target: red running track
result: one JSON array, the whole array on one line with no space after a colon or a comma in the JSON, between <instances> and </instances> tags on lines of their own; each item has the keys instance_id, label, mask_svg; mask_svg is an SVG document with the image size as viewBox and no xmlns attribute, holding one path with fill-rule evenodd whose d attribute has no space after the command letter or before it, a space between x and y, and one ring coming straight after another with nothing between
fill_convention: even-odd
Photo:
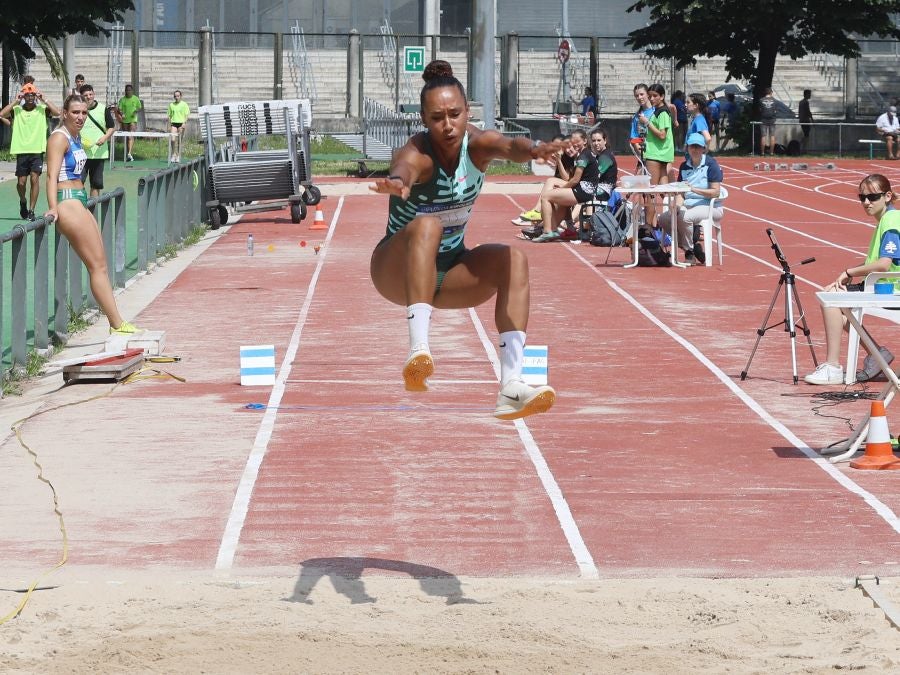
<instances>
[{"instance_id":1,"label":"red running track","mask_svg":"<svg viewBox=\"0 0 900 675\"><path fill-rule=\"evenodd\" d=\"M532 205L533 195L505 194L500 179L476 203L468 244L498 240L528 250L533 293L529 343L549 345L551 381L559 395L551 412L514 424L490 416L497 390L490 344L496 342L491 303L470 311L436 311L431 338L437 368L431 392L415 396L404 391L399 373L408 348L403 310L378 297L368 277L368 257L382 234L386 200L375 194L328 198L329 232L291 225L286 214L249 216L234 225L156 300L139 320L168 330L171 349L183 355L187 385L149 382L116 391L109 408L191 410L190 420L174 419L167 454L185 458L183 462L148 461L144 468L185 496L164 515L146 515L154 546L145 546L134 536L95 541L90 553L75 546L73 561L145 565L163 562L236 571L294 567L313 559L369 558L421 565L459 575L637 576L642 575L760 576L891 573L900 559L898 472L861 472L820 459L814 450L845 437L867 409L865 400L824 408L809 396L821 389L792 383L788 336L776 329L764 336L746 382L739 379L780 276L764 230L772 226L791 261L816 256L815 264L794 268L819 355L825 352L815 290L864 253L873 229L855 198L857 181L875 167L900 184L892 162L838 162L837 170L758 172L750 160L726 160L725 265L686 269L623 269L624 248L605 265L607 250L569 244L536 245L517 239L510 218ZM236 383L239 345L275 343L281 388L240 388ZM800 376L813 368L808 349L799 350ZM884 324L876 334L889 345L896 329ZM254 233L256 256L246 257L247 233ZM84 514L83 525L89 532L99 521ZM267 410L244 408L249 403L276 404ZM171 513L189 516L189 531Z\"/></svg>"}]
</instances>

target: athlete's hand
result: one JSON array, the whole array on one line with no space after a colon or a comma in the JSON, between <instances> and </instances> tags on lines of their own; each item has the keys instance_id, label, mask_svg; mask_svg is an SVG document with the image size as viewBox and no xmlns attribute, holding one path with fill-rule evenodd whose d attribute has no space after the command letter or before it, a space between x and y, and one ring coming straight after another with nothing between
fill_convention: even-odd
<instances>
[{"instance_id":1,"label":"athlete's hand","mask_svg":"<svg viewBox=\"0 0 900 675\"><path fill-rule=\"evenodd\" d=\"M410 188L404 184L401 178L388 176L390 177L376 179L374 183L368 187L370 190L380 194L389 194L397 196L404 200L408 200L410 193Z\"/></svg>"},{"instance_id":2,"label":"athlete's hand","mask_svg":"<svg viewBox=\"0 0 900 675\"><path fill-rule=\"evenodd\" d=\"M57 220L58 216L57 209L53 208L47 210L44 214L44 218L47 223L53 222Z\"/></svg>"},{"instance_id":3,"label":"athlete's hand","mask_svg":"<svg viewBox=\"0 0 900 675\"><path fill-rule=\"evenodd\" d=\"M563 151L567 151L571 148L571 143L568 139L563 141L553 141L546 143L538 143L533 146L531 150L531 154L532 158L540 163L547 163L551 161L555 164L556 160Z\"/></svg>"}]
</instances>

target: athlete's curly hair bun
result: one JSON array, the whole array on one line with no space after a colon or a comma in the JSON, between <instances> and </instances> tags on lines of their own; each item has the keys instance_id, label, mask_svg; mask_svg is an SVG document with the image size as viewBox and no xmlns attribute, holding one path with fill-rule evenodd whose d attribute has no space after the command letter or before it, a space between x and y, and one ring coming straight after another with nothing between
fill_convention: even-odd
<instances>
[{"instance_id":1,"label":"athlete's curly hair bun","mask_svg":"<svg viewBox=\"0 0 900 675\"><path fill-rule=\"evenodd\" d=\"M447 61L441 60L435 60L426 65L422 75L423 80L427 83L434 79L441 78L454 78L452 67Z\"/></svg>"}]
</instances>

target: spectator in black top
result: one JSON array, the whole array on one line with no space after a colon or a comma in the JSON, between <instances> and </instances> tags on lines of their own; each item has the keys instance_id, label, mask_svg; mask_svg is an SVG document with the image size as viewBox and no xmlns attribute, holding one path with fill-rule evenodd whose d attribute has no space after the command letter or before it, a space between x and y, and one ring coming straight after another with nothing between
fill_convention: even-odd
<instances>
[{"instance_id":1,"label":"spectator in black top","mask_svg":"<svg viewBox=\"0 0 900 675\"><path fill-rule=\"evenodd\" d=\"M561 239L557 229L562 221L570 215L572 206L589 201L594 198L600 174L597 158L590 148L584 148L576 160L574 170L569 180L559 186L542 192L541 197L541 205L543 233L531 241L542 243ZM604 133L599 130L591 133L592 141L596 135Z\"/></svg>"},{"instance_id":2,"label":"spectator in black top","mask_svg":"<svg viewBox=\"0 0 900 675\"><path fill-rule=\"evenodd\" d=\"M811 90L806 88L803 92L803 99L799 102L798 116L801 128L803 134L802 149L806 150L807 144L811 129L811 125L809 123L813 121L813 117L810 110L810 106Z\"/></svg>"},{"instance_id":3,"label":"spectator in black top","mask_svg":"<svg viewBox=\"0 0 900 675\"><path fill-rule=\"evenodd\" d=\"M766 88L764 97L760 99L761 139L761 153L764 158L768 149L770 155L774 156L775 152L776 139L775 134L775 122L777 114L776 107L776 102L774 98L772 88Z\"/></svg>"}]
</instances>

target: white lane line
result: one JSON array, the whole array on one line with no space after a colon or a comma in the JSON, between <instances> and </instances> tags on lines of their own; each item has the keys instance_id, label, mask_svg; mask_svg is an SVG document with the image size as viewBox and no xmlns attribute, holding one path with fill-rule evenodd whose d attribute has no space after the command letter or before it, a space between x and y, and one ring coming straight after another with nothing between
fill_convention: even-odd
<instances>
[{"instance_id":1,"label":"white lane line","mask_svg":"<svg viewBox=\"0 0 900 675\"><path fill-rule=\"evenodd\" d=\"M335 384L361 386L390 386L396 384L396 379L392 380L376 379L292 379L285 380L289 383L326 384ZM437 379L429 376L428 382L430 392L433 386L444 384L450 385L483 384L495 384L497 380L489 379Z\"/></svg>"},{"instance_id":2,"label":"white lane line","mask_svg":"<svg viewBox=\"0 0 900 675\"><path fill-rule=\"evenodd\" d=\"M900 519L891 509L872 494L858 485L800 439L753 398L743 390L726 374L689 341L673 330L620 286L608 279L573 247L565 248L643 315L692 355L712 373L748 407L773 429L811 460L844 488L862 498L895 532L900 533Z\"/></svg>"},{"instance_id":3,"label":"white lane line","mask_svg":"<svg viewBox=\"0 0 900 675\"><path fill-rule=\"evenodd\" d=\"M826 239L821 238L772 220L738 210L727 206L726 211L757 220L771 225L792 233L805 238L810 239L824 245L843 250L856 255L865 256L864 252L837 244Z\"/></svg>"},{"instance_id":4,"label":"white lane line","mask_svg":"<svg viewBox=\"0 0 900 675\"><path fill-rule=\"evenodd\" d=\"M585 543L561 489L551 471L526 423L521 419L514 420L517 431L527 453L550 500L560 525L574 557L582 578L591 579L599 579L599 571ZM495 349L474 309L470 307L469 314L494 370L498 383L500 378L500 366L498 357Z\"/></svg>"},{"instance_id":5,"label":"white lane line","mask_svg":"<svg viewBox=\"0 0 900 675\"><path fill-rule=\"evenodd\" d=\"M292 334L256 436L236 492L220 545L215 566L217 571L229 571L232 566L260 466L267 452L269 442L273 432L279 406L285 390L285 384L291 372L291 365L297 353L302 333L316 289L318 280L330 249L328 245L333 236L344 202L343 195L339 200L308 288L307 293Z\"/></svg>"}]
</instances>

